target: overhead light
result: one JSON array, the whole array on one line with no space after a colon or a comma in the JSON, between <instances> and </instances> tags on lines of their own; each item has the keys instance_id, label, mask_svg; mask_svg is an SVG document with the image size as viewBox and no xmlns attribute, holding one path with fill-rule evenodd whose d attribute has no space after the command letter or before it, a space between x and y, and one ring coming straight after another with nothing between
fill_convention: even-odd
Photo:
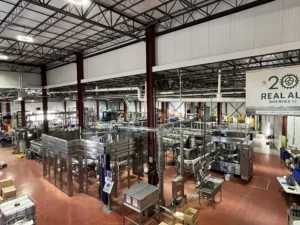
<instances>
[{"instance_id":1,"label":"overhead light","mask_svg":"<svg viewBox=\"0 0 300 225\"><path fill-rule=\"evenodd\" d=\"M31 100L31 102L36 102L33 100Z\"/></svg>"},{"instance_id":2,"label":"overhead light","mask_svg":"<svg viewBox=\"0 0 300 225\"><path fill-rule=\"evenodd\" d=\"M7 60L8 58L8 56L1 54L0 55L0 60Z\"/></svg>"},{"instance_id":3,"label":"overhead light","mask_svg":"<svg viewBox=\"0 0 300 225\"><path fill-rule=\"evenodd\" d=\"M31 37L27 35L18 35L17 38L19 41L28 42L34 42L34 39Z\"/></svg>"},{"instance_id":4,"label":"overhead light","mask_svg":"<svg viewBox=\"0 0 300 225\"><path fill-rule=\"evenodd\" d=\"M90 96L88 97L86 98L88 99L93 99L95 97Z\"/></svg>"},{"instance_id":5,"label":"overhead light","mask_svg":"<svg viewBox=\"0 0 300 225\"><path fill-rule=\"evenodd\" d=\"M79 5L83 5L88 3L90 1L88 0L69 0L72 4Z\"/></svg>"},{"instance_id":6,"label":"overhead light","mask_svg":"<svg viewBox=\"0 0 300 225\"><path fill-rule=\"evenodd\" d=\"M158 94L174 94L174 92L161 92Z\"/></svg>"},{"instance_id":7,"label":"overhead light","mask_svg":"<svg viewBox=\"0 0 300 225\"><path fill-rule=\"evenodd\" d=\"M70 100L70 98L65 98L65 100Z\"/></svg>"}]
</instances>

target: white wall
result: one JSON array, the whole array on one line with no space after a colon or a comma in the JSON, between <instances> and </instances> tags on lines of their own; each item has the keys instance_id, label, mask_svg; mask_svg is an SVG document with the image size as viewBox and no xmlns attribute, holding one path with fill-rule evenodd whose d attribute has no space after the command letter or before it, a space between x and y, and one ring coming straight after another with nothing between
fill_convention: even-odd
<instances>
[{"instance_id":1,"label":"white wall","mask_svg":"<svg viewBox=\"0 0 300 225\"><path fill-rule=\"evenodd\" d=\"M0 71L0 88L19 88L20 86L19 78L20 74L19 72L12 72L4 71ZM40 87L41 85L41 76L40 74L28 73L23 73L23 88L30 87Z\"/></svg>"},{"instance_id":2,"label":"white wall","mask_svg":"<svg viewBox=\"0 0 300 225\"><path fill-rule=\"evenodd\" d=\"M262 116L262 130L265 131L268 126L268 122L271 132L272 133L269 133L274 135L274 146L279 150L282 144L282 116Z\"/></svg>"},{"instance_id":3,"label":"white wall","mask_svg":"<svg viewBox=\"0 0 300 225\"><path fill-rule=\"evenodd\" d=\"M219 55L253 49L281 44L292 42L300 41L300 31L299 27L300 15L300 0L276 0L276 1L257 7L214 20L171 33L158 37L156 47L157 65L161 65L200 58Z\"/></svg>"},{"instance_id":4,"label":"white wall","mask_svg":"<svg viewBox=\"0 0 300 225\"><path fill-rule=\"evenodd\" d=\"M62 102L48 102L48 111L54 111L52 112L60 111L64 111L64 103ZM25 111L32 112L37 112L36 108L40 108L42 112L43 109L42 102L37 102L39 103L25 103ZM16 102L15 105L15 110L13 111L20 111L21 109L20 103ZM12 106L13 108L13 104L12 102ZM3 109L3 106L2 107ZM11 109L12 111L12 108Z\"/></svg>"},{"instance_id":5,"label":"white wall","mask_svg":"<svg viewBox=\"0 0 300 225\"><path fill-rule=\"evenodd\" d=\"M76 108L76 101L66 101L66 107L67 111L73 111L73 108Z\"/></svg>"},{"instance_id":6,"label":"white wall","mask_svg":"<svg viewBox=\"0 0 300 225\"><path fill-rule=\"evenodd\" d=\"M72 63L53 69L47 71L47 85L59 85L64 86L63 84L70 82L77 82L77 78L76 63Z\"/></svg>"},{"instance_id":7,"label":"white wall","mask_svg":"<svg viewBox=\"0 0 300 225\"><path fill-rule=\"evenodd\" d=\"M115 76L111 76L114 74L138 70L146 68L146 49L145 42L141 42L136 44L135 44L122 48L103 54L85 59L84 62L84 77L85 79L98 77L100 79L108 79L114 77L123 76L120 74Z\"/></svg>"},{"instance_id":8,"label":"white wall","mask_svg":"<svg viewBox=\"0 0 300 225\"><path fill-rule=\"evenodd\" d=\"M300 117L296 116L288 116L287 119L287 133L288 145L296 145L299 149L300 147L300 137L299 139L300 133Z\"/></svg>"}]
</instances>

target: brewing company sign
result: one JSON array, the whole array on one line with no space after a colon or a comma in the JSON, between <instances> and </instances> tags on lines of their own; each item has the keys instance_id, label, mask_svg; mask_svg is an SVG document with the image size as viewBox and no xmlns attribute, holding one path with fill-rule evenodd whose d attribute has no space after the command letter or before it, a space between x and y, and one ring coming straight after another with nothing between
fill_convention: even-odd
<instances>
[{"instance_id":1,"label":"brewing company sign","mask_svg":"<svg viewBox=\"0 0 300 225\"><path fill-rule=\"evenodd\" d=\"M246 111L247 115L261 114L262 115L300 115L300 67L299 66L295 67L287 67L283 68L260 70L246 73Z\"/></svg>"}]
</instances>

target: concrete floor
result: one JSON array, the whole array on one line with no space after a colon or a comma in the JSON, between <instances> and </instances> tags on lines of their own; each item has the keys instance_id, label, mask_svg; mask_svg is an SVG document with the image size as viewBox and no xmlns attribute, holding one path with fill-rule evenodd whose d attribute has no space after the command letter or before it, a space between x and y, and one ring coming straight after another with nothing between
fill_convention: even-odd
<instances>
[{"instance_id":1,"label":"concrete floor","mask_svg":"<svg viewBox=\"0 0 300 225\"><path fill-rule=\"evenodd\" d=\"M191 198L192 194L196 193L193 181L187 181L185 185L189 201L187 205L177 210L184 211L188 206L198 209L199 224L210 225L282 225L287 223L287 205L284 193L279 191L280 186L276 179L277 176L281 176L289 174L288 170L284 166L278 155L272 155L273 149L269 149L263 144L259 142L255 144L254 165L254 176L249 184L237 178L232 177L230 181L223 184L223 201L216 205L215 211L210 204L203 204L200 206L197 198ZM95 198L82 194L78 194L70 198L42 177L42 166L37 162L24 159L16 159L11 153L12 149L0 148L0 160L6 161L8 165L7 168L0 170L0 179L8 178L12 178L17 189L18 195L29 194L35 199L37 206L37 224L48 225L97 225L101 224L112 225L122 224L122 217L120 208L113 214L107 215L103 212L104 206ZM176 172L174 167L167 166L165 170L165 197L167 206L171 203L171 181ZM161 219L169 224L173 224L170 216L165 216ZM121 202L122 194L120 190L117 202ZM133 177L132 183L136 183L136 178ZM213 174L221 178L222 174ZM124 187L126 187L126 183L124 180Z\"/></svg>"}]
</instances>

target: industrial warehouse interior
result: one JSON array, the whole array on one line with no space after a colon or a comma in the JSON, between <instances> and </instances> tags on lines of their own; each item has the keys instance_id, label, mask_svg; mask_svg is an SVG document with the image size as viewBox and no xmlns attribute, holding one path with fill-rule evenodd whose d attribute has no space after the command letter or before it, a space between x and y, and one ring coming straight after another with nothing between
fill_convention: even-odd
<instances>
[{"instance_id":1,"label":"industrial warehouse interior","mask_svg":"<svg viewBox=\"0 0 300 225\"><path fill-rule=\"evenodd\" d=\"M300 0L0 0L0 225L119 225L140 224L181 225L300 225Z\"/></svg>"}]
</instances>

